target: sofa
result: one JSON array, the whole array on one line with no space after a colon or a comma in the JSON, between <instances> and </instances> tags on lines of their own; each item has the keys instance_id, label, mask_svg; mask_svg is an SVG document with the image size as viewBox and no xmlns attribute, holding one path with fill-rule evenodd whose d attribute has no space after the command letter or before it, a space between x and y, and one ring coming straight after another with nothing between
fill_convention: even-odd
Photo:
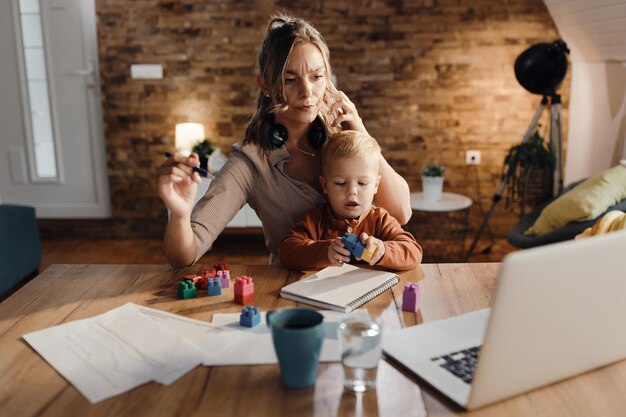
<instances>
[{"instance_id":1,"label":"sofa","mask_svg":"<svg viewBox=\"0 0 626 417\"><path fill-rule=\"evenodd\" d=\"M0 204L0 298L8 293L21 282L37 274L41 261L41 250L38 225L34 208L29 206L5 204Z\"/></svg>"}]
</instances>

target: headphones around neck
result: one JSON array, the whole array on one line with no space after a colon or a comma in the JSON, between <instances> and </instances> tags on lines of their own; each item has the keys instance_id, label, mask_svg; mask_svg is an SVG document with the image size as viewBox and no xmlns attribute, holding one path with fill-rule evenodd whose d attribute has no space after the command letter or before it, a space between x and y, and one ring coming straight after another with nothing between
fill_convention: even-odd
<instances>
[{"instance_id":1,"label":"headphones around neck","mask_svg":"<svg viewBox=\"0 0 626 417\"><path fill-rule=\"evenodd\" d=\"M313 149L320 149L326 140L326 131L322 123L319 118L316 118L309 130L307 135L309 143ZM273 114L268 121L270 123L269 134L270 141L275 148L281 148L288 139L288 132L285 126L274 122Z\"/></svg>"}]
</instances>

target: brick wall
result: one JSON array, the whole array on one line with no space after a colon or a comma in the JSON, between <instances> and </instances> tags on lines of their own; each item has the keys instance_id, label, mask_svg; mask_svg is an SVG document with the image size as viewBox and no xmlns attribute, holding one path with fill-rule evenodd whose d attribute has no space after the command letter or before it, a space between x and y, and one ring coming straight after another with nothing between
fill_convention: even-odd
<instances>
[{"instance_id":1,"label":"brick wall","mask_svg":"<svg viewBox=\"0 0 626 417\"><path fill-rule=\"evenodd\" d=\"M386 158L417 192L420 188L420 166L434 159L448 166L444 190L464 193L477 200L480 190L485 211L499 182L500 168L507 149L521 140L541 98L525 91L516 81L513 70L514 59L530 45L559 38L553 22L541 0L345 1L220 1L96 0L106 143L113 218L104 228L91 227L91 234L142 237L161 237L167 216L156 191L153 178L155 167L162 162L164 151L173 149L175 123L191 121L203 123L208 136L225 152L240 139L256 93L255 66L258 45L270 12L281 9L308 19L321 31L330 46L332 66L338 77L338 86L355 102L371 134L379 140ZM129 68L132 63L162 63L165 79L156 81L130 80ZM497 236L504 236L517 217L500 205L489 224ZM478 167L466 168L464 158L467 148L482 151L482 164ZM569 78L561 89L564 105L564 130L567 125ZM472 207L471 222L475 229L482 218L478 203ZM547 134L547 111L542 130Z\"/></svg>"}]
</instances>

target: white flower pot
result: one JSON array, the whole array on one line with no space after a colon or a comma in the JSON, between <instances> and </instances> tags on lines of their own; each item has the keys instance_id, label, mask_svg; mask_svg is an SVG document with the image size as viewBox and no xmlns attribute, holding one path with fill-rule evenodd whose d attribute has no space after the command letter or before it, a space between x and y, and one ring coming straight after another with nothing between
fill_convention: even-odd
<instances>
[{"instance_id":1,"label":"white flower pot","mask_svg":"<svg viewBox=\"0 0 626 417\"><path fill-rule=\"evenodd\" d=\"M423 176L422 179L423 193L423 197L425 201L440 201L442 196L443 188L443 177L433 177Z\"/></svg>"}]
</instances>

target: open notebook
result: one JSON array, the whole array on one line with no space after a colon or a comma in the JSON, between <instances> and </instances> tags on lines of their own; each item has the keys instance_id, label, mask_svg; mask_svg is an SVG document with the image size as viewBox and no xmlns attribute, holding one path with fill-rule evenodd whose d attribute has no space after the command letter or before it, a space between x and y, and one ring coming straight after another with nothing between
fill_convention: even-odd
<instances>
[{"instance_id":1,"label":"open notebook","mask_svg":"<svg viewBox=\"0 0 626 417\"><path fill-rule=\"evenodd\" d=\"M391 272L361 268L347 263L340 267L328 267L307 278L283 287L280 293L282 297L323 308L348 313L379 295L399 282L398 274Z\"/></svg>"}]
</instances>

